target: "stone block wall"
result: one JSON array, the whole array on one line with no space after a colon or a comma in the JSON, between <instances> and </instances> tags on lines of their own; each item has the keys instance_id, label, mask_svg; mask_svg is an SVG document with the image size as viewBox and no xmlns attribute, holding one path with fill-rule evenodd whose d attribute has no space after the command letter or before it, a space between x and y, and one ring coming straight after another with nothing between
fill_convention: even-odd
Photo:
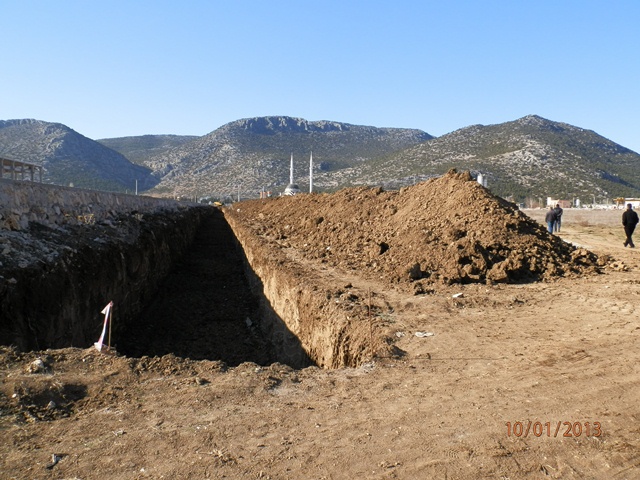
<instances>
[{"instance_id":1,"label":"stone block wall","mask_svg":"<svg viewBox=\"0 0 640 480\"><path fill-rule=\"evenodd\" d=\"M49 225L81 222L91 218L98 222L116 213L125 213L136 211L151 213L160 210L175 210L184 203L175 200L97 191L24 181L15 181L4 179L0 182L0 229L21 230L27 228L29 222L35 221Z\"/></svg>"}]
</instances>

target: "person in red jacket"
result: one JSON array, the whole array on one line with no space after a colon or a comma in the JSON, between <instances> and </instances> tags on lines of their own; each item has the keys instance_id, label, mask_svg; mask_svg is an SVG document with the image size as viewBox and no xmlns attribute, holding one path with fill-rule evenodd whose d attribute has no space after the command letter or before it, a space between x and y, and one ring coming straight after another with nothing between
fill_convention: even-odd
<instances>
[{"instance_id":1,"label":"person in red jacket","mask_svg":"<svg viewBox=\"0 0 640 480\"><path fill-rule=\"evenodd\" d=\"M624 245L626 248L628 244L632 248L636 247L635 246L632 240L632 235L639 220L638 214L632 209L632 205L630 202L622 216L622 223L624 227L626 238Z\"/></svg>"}]
</instances>

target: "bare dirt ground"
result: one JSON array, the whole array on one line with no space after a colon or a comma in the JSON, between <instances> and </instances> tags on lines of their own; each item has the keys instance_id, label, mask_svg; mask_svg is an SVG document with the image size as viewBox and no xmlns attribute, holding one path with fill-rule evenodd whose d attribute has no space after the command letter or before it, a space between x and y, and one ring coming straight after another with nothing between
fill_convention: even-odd
<instances>
[{"instance_id":1,"label":"bare dirt ground","mask_svg":"<svg viewBox=\"0 0 640 480\"><path fill-rule=\"evenodd\" d=\"M314 367L297 370L277 363L263 366L248 362L230 368L222 361L184 359L173 355L137 358L76 348L24 353L0 347L0 479L99 479L256 478L287 479L441 479L640 479L640 320L640 250L625 249L619 211L565 211L560 238L613 260L599 274L592 271L515 284L492 282L449 283L447 275L422 262L420 275L437 277L439 282L422 285L427 294L389 286L389 275L360 275L327 261L322 264L322 275L378 292L391 307L391 313L376 319L406 354L399 358L377 358L357 368L324 370ZM471 280L492 270L471 262L476 268L465 271ZM539 222L545 211L525 212ZM366 273L379 268L371 262Z\"/></svg>"}]
</instances>

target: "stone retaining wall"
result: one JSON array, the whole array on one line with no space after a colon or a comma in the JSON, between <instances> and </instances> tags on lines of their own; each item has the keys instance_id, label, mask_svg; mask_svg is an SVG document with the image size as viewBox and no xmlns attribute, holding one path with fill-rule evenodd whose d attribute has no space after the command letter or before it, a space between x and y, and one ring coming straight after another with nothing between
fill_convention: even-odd
<instances>
[{"instance_id":1,"label":"stone retaining wall","mask_svg":"<svg viewBox=\"0 0 640 480\"><path fill-rule=\"evenodd\" d=\"M184 203L173 200L108 192L97 191L30 182L1 179L0 184L0 229L21 230L27 228L29 222L34 221L51 225L82 221L77 219L86 215L92 215L96 221L106 218L109 214L136 211L151 213L160 209L165 210L174 210Z\"/></svg>"}]
</instances>

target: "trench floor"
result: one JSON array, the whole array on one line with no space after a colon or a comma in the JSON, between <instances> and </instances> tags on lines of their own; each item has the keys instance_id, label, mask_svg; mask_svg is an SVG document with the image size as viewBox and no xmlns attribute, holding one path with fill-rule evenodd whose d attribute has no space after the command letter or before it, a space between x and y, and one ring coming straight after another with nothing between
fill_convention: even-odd
<instances>
[{"instance_id":1,"label":"trench floor","mask_svg":"<svg viewBox=\"0 0 640 480\"><path fill-rule=\"evenodd\" d=\"M258 301L251 293L243 268L243 253L236 244L233 232L221 213L216 211L204 219L191 247L160 286L158 292L139 318L117 341L117 350L128 356L161 356L167 354L199 360L221 360L233 367L248 360L264 366L272 361L267 342L257 332Z\"/></svg>"}]
</instances>

